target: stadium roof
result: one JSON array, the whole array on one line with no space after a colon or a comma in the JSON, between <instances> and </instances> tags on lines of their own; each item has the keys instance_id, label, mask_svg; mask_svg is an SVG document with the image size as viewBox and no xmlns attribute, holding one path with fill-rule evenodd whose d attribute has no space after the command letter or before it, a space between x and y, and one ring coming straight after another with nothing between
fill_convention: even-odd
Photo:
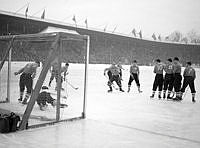
<instances>
[{"instance_id":1,"label":"stadium roof","mask_svg":"<svg viewBox=\"0 0 200 148\"><path fill-rule=\"evenodd\" d=\"M75 34L79 35L79 33L75 32L77 31L65 29L61 28L48 26L48 27L40 32L41 33L48 33L61 32L66 33Z\"/></svg>"}]
</instances>

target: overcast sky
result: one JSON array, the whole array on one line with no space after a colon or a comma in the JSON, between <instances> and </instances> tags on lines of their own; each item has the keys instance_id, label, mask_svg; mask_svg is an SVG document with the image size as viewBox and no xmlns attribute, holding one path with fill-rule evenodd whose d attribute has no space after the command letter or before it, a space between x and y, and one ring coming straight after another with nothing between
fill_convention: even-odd
<instances>
[{"instance_id":1,"label":"overcast sky","mask_svg":"<svg viewBox=\"0 0 200 148\"><path fill-rule=\"evenodd\" d=\"M78 25L85 26L84 22L87 17L89 27L101 29L103 30L107 24L107 30L113 31L115 27L117 27L115 32L118 32L128 34L135 28L137 32L142 31L144 36L149 37L154 33L157 35L165 36L176 30L180 31L184 34L188 32L193 29L200 32L200 0L0 0L0 10L15 12L19 10L18 13L24 14L27 6L24 5L29 3L29 8L28 15L38 17L40 17L45 8L45 18L53 20L62 21L73 24L72 19L75 14ZM25 8L18 10L23 7Z\"/></svg>"}]
</instances>

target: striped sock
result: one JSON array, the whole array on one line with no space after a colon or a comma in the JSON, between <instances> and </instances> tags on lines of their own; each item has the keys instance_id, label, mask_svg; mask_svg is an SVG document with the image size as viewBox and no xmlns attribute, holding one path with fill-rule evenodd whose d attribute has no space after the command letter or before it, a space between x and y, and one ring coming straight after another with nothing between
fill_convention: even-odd
<instances>
[{"instance_id":1,"label":"striped sock","mask_svg":"<svg viewBox=\"0 0 200 148\"><path fill-rule=\"evenodd\" d=\"M23 99L24 92L20 92L20 99Z\"/></svg>"}]
</instances>

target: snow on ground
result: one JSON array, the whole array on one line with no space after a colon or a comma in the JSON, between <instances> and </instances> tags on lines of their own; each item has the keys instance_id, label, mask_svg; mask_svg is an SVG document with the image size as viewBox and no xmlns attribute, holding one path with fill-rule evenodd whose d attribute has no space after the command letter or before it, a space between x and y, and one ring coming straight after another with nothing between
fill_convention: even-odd
<instances>
[{"instance_id":1,"label":"snow on ground","mask_svg":"<svg viewBox=\"0 0 200 148\"><path fill-rule=\"evenodd\" d=\"M83 147L87 148L118 147L148 147L159 147L169 148L173 147L180 148L189 147L196 148L200 148L200 115L200 99L200 89L199 85L200 79L200 69L196 69L197 73L197 78L195 82L197 92L196 97L197 101L194 105L191 101L191 95L190 90L188 90L182 102L177 102L154 99L148 99L151 94L153 79L154 81L153 67L140 66L140 82L143 93L138 93L135 83L133 81L130 93L126 93L129 74L128 70L127 70L123 71L123 79L122 84L125 91L124 94L115 89L113 93L107 93L107 79L103 74L103 69L110 65L89 65L88 90L87 108L86 113L87 119L73 122L61 123L51 126L12 133L0 135L0 147L49 147ZM83 92L83 77L84 73L83 69L83 65L71 64L70 65L68 80L75 85L79 87L79 91L75 91L68 86L67 92L69 96L67 102L69 104L69 108L63 110L62 114L68 116L79 110L81 104ZM18 81L19 77L12 77L12 90L15 98L12 98L11 103L16 103L18 92ZM34 106L35 114L41 113L38 109L37 105ZM44 115L52 113L53 109L49 108ZM0 108L4 108L7 104L0 104ZM14 63L17 70L20 66L18 62L18 64ZM129 66L124 66L126 70ZM14 110L15 105L11 106ZM44 82L48 83L48 79ZM70 106L72 107L70 112Z\"/></svg>"}]
</instances>

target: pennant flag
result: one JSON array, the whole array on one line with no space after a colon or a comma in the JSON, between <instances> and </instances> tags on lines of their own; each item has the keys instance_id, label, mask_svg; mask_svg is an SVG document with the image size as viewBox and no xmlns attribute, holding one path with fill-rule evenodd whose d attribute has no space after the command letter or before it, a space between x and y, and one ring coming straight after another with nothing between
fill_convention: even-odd
<instances>
[{"instance_id":1,"label":"pennant flag","mask_svg":"<svg viewBox=\"0 0 200 148\"><path fill-rule=\"evenodd\" d=\"M142 31L140 29L139 35L142 40Z\"/></svg>"},{"instance_id":2,"label":"pennant flag","mask_svg":"<svg viewBox=\"0 0 200 148\"><path fill-rule=\"evenodd\" d=\"M85 21L86 27L87 29L88 27L87 17Z\"/></svg>"},{"instance_id":3,"label":"pennant flag","mask_svg":"<svg viewBox=\"0 0 200 148\"><path fill-rule=\"evenodd\" d=\"M28 11L29 7L29 5L28 5L25 11L25 17L27 18Z\"/></svg>"},{"instance_id":4,"label":"pennant flag","mask_svg":"<svg viewBox=\"0 0 200 148\"><path fill-rule=\"evenodd\" d=\"M158 38L161 42L161 35L159 35Z\"/></svg>"},{"instance_id":5,"label":"pennant flag","mask_svg":"<svg viewBox=\"0 0 200 148\"><path fill-rule=\"evenodd\" d=\"M114 33L117 27L117 25L112 32L113 33Z\"/></svg>"},{"instance_id":6,"label":"pennant flag","mask_svg":"<svg viewBox=\"0 0 200 148\"><path fill-rule=\"evenodd\" d=\"M136 38L136 30L134 28L132 31L132 33Z\"/></svg>"},{"instance_id":7,"label":"pennant flag","mask_svg":"<svg viewBox=\"0 0 200 148\"><path fill-rule=\"evenodd\" d=\"M107 24L104 29L104 32L106 32L107 26Z\"/></svg>"},{"instance_id":8,"label":"pennant flag","mask_svg":"<svg viewBox=\"0 0 200 148\"><path fill-rule=\"evenodd\" d=\"M76 21L75 14L72 19L76 24Z\"/></svg>"},{"instance_id":9,"label":"pennant flag","mask_svg":"<svg viewBox=\"0 0 200 148\"><path fill-rule=\"evenodd\" d=\"M77 26L75 14L72 19L74 22L77 28Z\"/></svg>"},{"instance_id":10,"label":"pennant flag","mask_svg":"<svg viewBox=\"0 0 200 148\"><path fill-rule=\"evenodd\" d=\"M45 17L45 8L41 16L41 19L44 19Z\"/></svg>"},{"instance_id":11,"label":"pennant flag","mask_svg":"<svg viewBox=\"0 0 200 148\"><path fill-rule=\"evenodd\" d=\"M154 33L153 33L152 37L155 41L157 39Z\"/></svg>"}]
</instances>

